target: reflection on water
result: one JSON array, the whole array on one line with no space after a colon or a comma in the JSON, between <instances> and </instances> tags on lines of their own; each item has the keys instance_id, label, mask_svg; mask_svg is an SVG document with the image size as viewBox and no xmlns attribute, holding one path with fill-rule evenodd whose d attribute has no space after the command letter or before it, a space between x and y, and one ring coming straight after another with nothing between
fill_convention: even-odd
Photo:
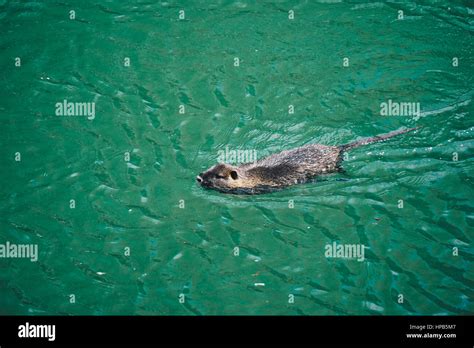
<instances>
[{"instance_id":1,"label":"reflection on water","mask_svg":"<svg viewBox=\"0 0 474 348\"><path fill-rule=\"evenodd\" d=\"M0 5L3 34L1 118L1 145L6 156L2 168L0 242L37 243L39 260L0 259L0 311L4 314L283 314L295 315L444 314L473 313L473 197L472 40L472 9L463 5L306 2L293 7L295 19L288 20L289 5L224 1L185 6L185 19L178 18L182 5L173 2L130 4L9 3ZM255 196L238 196L203 190L195 184L195 175L213 165L224 147L255 150L259 157L309 143L341 144L405 127L422 126L418 132L350 151L343 165L346 172L270 194ZM55 104L63 101L95 103L95 118L55 116ZM324 257L325 247L331 243L365 245L364 263L353 259ZM419 116L380 116L380 104L389 101L421 103ZM12 57L21 57L21 66L16 68ZM76 19L69 19L69 10L75 9Z\"/></svg>"}]
</instances>

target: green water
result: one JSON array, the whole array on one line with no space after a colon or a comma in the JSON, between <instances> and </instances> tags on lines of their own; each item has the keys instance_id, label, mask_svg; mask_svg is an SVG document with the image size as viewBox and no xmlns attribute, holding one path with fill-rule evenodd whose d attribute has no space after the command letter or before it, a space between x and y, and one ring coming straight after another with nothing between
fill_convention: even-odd
<instances>
[{"instance_id":1,"label":"green water","mask_svg":"<svg viewBox=\"0 0 474 348\"><path fill-rule=\"evenodd\" d=\"M474 152L473 94L474 10L467 2L409 2L267 1L137 2L0 2L1 49L0 98L1 139L0 243L38 244L39 260L0 258L0 314L151 315L277 314L282 315L474 314L473 186ZM204 190L196 185L195 175L216 163L219 149L256 150L259 157L309 143L340 144L406 127L422 126L417 132L350 151L344 165L345 173L329 176L319 182L295 186L279 192L255 196L235 196ZM55 104L65 101L95 103L95 118L56 116ZM325 257L326 244L364 244L365 261ZM380 103L390 101L421 103L420 116L380 116Z\"/></svg>"}]
</instances>

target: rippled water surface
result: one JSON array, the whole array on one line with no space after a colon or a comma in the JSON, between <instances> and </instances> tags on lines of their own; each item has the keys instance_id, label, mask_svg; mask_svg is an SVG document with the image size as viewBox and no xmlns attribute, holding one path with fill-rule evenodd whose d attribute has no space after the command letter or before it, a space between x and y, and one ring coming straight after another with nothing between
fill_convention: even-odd
<instances>
[{"instance_id":1,"label":"rippled water surface","mask_svg":"<svg viewBox=\"0 0 474 348\"><path fill-rule=\"evenodd\" d=\"M0 258L0 313L5 314L281 314L285 315L462 314L474 313L473 188L473 36L474 11L468 1L378 2L300 1L227 1L53 2L1 2L0 141L2 152L0 200L0 242L38 244L39 260ZM204 190L195 184L195 175L216 163L219 149L257 150L258 157L314 142L336 145L402 128L420 126L416 132L350 151L344 165L345 173L328 176L323 180L265 195L239 196ZM55 116L55 103L66 101L95 103L95 118ZM365 260L325 258L325 246L332 243L365 245ZM380 103L390 101L421 103L421 114L413 116L380 116ZM294 9L294 20L287 18Z\"/></svg>"}]
</instances>

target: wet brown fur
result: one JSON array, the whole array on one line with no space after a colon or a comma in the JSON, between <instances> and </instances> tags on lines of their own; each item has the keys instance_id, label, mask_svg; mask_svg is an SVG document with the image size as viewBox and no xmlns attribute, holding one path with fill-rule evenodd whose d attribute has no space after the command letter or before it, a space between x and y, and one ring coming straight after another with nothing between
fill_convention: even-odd
<instances>
[{"instance_id":1,"label":"wet brown fur","mask_svg":"<svg viewBox=\"0 0 474 348\"><path fill-rule=\"evenodd\" d=\"M306 182L320 175L332 173L340 170L340 164L342 160L342 154L347 150L375 142L383 141L397 135L411 131L417 128L400 130L382 135L364 139L340 146L330 146L318 144L311 144L290 150L286 150L254 162L237 166L220 163L212 167L197 177L198 182L204 187L214 189L222 192L254 194L267 192L292 185Z\"/></svg>"}]
</instances>

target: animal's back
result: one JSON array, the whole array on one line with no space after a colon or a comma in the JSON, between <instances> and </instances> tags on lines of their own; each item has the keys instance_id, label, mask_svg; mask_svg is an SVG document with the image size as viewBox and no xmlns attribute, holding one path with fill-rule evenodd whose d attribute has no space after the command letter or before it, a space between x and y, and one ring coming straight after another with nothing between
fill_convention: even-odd
<instances>
[{"instance_id":1,"label":"animal's back","mask_svg":"<svg viewBox=\"0 0 474 348\"><path fill-rule=\"evenodd\" d=\"M296 182L303 182L312 177L319 174L329 173L336 170L340 154L340 147L329 146L318 144L310 144L295 149L287 150L281 152L262 159L254 163L242 166L249 174L258 176L279 184L292 184Z\"/></svg>"}]
</instances>

